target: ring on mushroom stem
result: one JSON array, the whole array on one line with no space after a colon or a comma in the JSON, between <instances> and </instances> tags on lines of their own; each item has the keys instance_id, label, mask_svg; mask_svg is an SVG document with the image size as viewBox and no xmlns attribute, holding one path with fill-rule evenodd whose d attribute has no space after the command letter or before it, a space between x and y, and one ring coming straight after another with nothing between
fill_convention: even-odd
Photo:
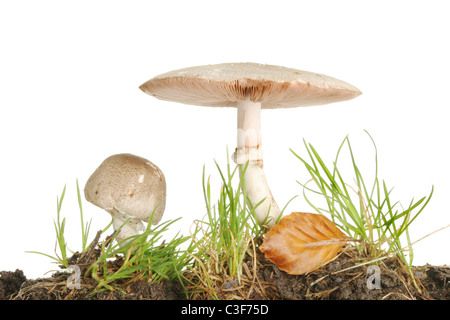
<instances>
[{"instance_id":1,"label":"ring on mushroom stem","mask_svg":"<svg viewBox=\"0 0 450 320\"><path fill-rule=\"evenodd\" d=\"M261 137L260 113L262 109L288 108L318 105L342 101L354 98L361 94L357 88L343 81L320 74L277 66L252 63L225 63L180 69L159 75L141 85L140 89L146 93L159 99L193 105L216 107L237 107L237 147L233 159L242 169L247 162L249 163L245 173L245 181L248 198L253 205L260 203L255 211L258 222L270 227L277 221L281 213L271 193L262 167L263 163Z\"/></svg>"},{"instance_id":2,"label":"ring on mushroom stem","mask_svg":"<svg viewBox=\"0 0 450 320\"><path fill-rule=\"evenodd\" d=\"M84 191L86 200L103 209L110 213L113 219L113 227L115 231L120 230L116 237L118 242L135 235L145 230L143 222L148 222L153 215L152 224L154 225L158 224L162 217L165 209L166 195L166 183L165 178L161 170L155 165L146 159L130 154L117 154L109 157L103 161L101 165L97 168L87 181ZM126 243L122 241L122 245Z\"/></svg>"}]
</instances>

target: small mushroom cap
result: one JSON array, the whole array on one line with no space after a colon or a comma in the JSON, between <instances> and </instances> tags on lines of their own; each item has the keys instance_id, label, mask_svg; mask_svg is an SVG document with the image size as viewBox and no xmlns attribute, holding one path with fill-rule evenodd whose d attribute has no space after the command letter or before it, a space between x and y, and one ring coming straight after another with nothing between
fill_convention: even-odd
<instances>
[{"instance_id":1,"label":"small mushroom cap","mask_svg":"<svg viewBox=\"0 0 450 320\"><path fill-rule=\"evenodd\" d=\"M158 167L148 160L131 154L117 154L109 157L100 165L90 177L87 182L84 191L86 200L103 209L108 211L117 210L131 218L135 218L143 221L148 222L155 209L155 215L152 224L157 224L161 219L164 212L166 199L166 183L165 178L162 172Z\"/></svg>"},{"instance_id":2,"label":"small mushroom cap","mask_svg":"<svg viewBox=\"0 0 450 320\"><path fill-rule=\"evenodd\" d=\"M343 81L320 74L277 66L252 63L227 63L223 64L210 65L187 68L173 71L157 76L141 85L140 90L159 99L201 106L236 107L238 101L249 100L256 102L260 102L263 109L310 106L342 101L354 98L361 94L357 88Z\"/></svg>"}]
</instances>

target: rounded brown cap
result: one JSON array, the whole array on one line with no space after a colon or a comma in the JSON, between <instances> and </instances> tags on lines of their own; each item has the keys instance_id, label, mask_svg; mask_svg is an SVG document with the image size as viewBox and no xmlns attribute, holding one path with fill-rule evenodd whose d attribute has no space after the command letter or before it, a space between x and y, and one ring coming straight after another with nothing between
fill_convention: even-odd
<instances>
[{"instance_id":1,"label":"rounded brown cap","mask_svg":"<svg viewBox=\"0 0 450 320\"><path fill-rule=\"evenodd\" d=\"M132 218L148 222L155 209L155 215L152 224L157 224L161 219L164 212L166 199L166 183L165 178L162 172L158 167L148 160L131 154L117 154L109 157L100 165L90 177L87 182L84 191L86 200L103 209L110 212L116 210Z\"/></svg>"},{"instance_id":2,"label":"rounded brown cap","mask_svg":"<svg viewBox=\"0 0 450 320\"><path fill-rule=\"evenodd\" d=\"M284 108L319 105L351 99L361 94L357 88L341 80L315 73L277 66L252 63L227 63L223 64L210 65L187 68L173 71L157 76L141 85L140 90L159 99L178 102L186 104L204 106L236 107L238 101L248 100L261 103L261 109Z\"/></svg>"}]
</instances>

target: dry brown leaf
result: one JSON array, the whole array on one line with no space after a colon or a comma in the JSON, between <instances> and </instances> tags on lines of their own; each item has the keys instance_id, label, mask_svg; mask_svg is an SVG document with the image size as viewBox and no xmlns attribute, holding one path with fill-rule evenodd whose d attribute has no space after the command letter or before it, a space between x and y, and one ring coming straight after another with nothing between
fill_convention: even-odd
<instances>
[{"instance_id":1,"label":"dry brown leaf","mask_svg":"<svg viewBox=\"0 0 450 320\"><path fill-rule=\"evenodd\" d=\"M294 212L289 215L284 217L266 233L263 244L260 247L266 258L274 263L280 269L290 274L298 275L306 273L318 268L330 261L344 244L351 240L342 232L337 228L335 224L324 216L320 214Z\"/></svg>"}]
</instances>

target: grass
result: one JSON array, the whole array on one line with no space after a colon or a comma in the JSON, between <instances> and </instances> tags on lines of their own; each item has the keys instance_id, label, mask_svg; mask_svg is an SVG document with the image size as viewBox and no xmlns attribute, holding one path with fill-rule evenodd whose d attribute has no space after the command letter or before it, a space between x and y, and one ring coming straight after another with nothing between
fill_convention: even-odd
<instances>
[{"instance_id":1,"label":"grass","mask_svg":"<svg viewBox=\"0 0 450 320\"><path fill-rule=\"evenodd\" d=\"M369 184L364 178L357 164L348 135L342 142L338 150L335 160L331 166L327 166L314 147L304 141L309 160L301 157L291 150L302 163L312 178L305 184L299 183L303 188L303 194L308 204L319 213L329 215L333 222L337 225L350 237L361 241L354 243L360 256L370 260L374 260L393 255L397 255L406 266L411 270L413 259L413 252L409 232L409 227L422 212L431 199L433 192L433 186L428 197L423 197L416 201L412 199L406 208L391 197L392 191L384 180L380 180L378 176L378 168L377 149L375 143L370 134L366 132L372 141L375 151L375 170L373 179ZM351 161L351 166L353 173L353 183L349 183L344 178L340 166L340 155L346 145ZM321 207L309 197L311 193L322 197L326 205ZM309 183L314 183L315 188L309 186Z\"/></svg>"},{"instance_id":2,"label":"grass","mask_svg":"<svg viewBox=\"0 0 450 320\"><path fill-rule=\"evenodd\" d=\"M60 197L57 197L57 217L55 222L54 220L54 226L56 235L55 256L54 256L40 252L34 251L25 251L28 253L34 253L43 255L49 258L62 265L66 268L69 266L67 258L67 244L64 236L65 226L65 217L61 222L61 217L60 212L61 214L62 203L65 195L66 187L65 185ZM56 250L57 245L59 249L59 255Z\"/></svg>"},{"instance_id":3,"label":"grass","mask_svg":"<svg viewBox=\"0 0 450 320\"><path fill-rule=\"evenodd\" d=\"M166 221L151 229L151 219L148 224L145 231L141 234L125 239L120 242L116 242L114 237L101 243L99 256L95 262L90 265L85 274L85 277L91 275L98 283L96 289L93 293L106 289L110 290L114 288L110 284L119 280L132 279L141 279L150 282L154 282L163 279L170 281L177 280L181 280L179 275L181 270L188 264L191 259L188 254L188 250L183 251L179 249L183 243L190 238L177 235L168 242L162 241L163 234L169 230L169 227L179 219ZM116 257L120 257L119 263L116 268L110 266L109 260Z\"/></svg>"},{"instance_id":4,"label":"grass","mask_svg":"<svg viewBox=\"0 0 450 320\"><path fill-rule=\"evenodd\" d=\"M91 224L92 220L89 221L89 223L84 224L83 212L82 205L82 201L80 193L79 185L77 180L76 184L77 188L77 197L79 206L80 214L81 229L82 235L81 233L82 245L82 249L84 252L87 248L87 242Z\"/></svg>"},{"instance_id":5,"label":"grass","mask_svg":"<svg viewBox=\"0 0 450 320\"><path fill-rule=\"evenodd\" d=\"M242 170L239 178L239 165L232 168L228 161L225 173L216 162L216 166L221 179L221 187L219 191L217 203L213 205L211 198L210 176L206 181L204 166L203 171L203 191L206 208L206 220L195 221L194 226L195 230L192 235L192 240L195 245L196 251L194 255L195 262L192 267L187 270L189 275L187 279L194 285L197 291L192 293L206 293L211 299L234 298L238 298L237 288L242 286L253 278L250 271L244 261L249 256L255 257L256 242L262 235L264 230L256 222L254 211L258 204L251 209L247 206L248 201L246 197L244 174L246 165ZM229 287L229 292L225 293L221 290L222 286Z\"/></svg>"}]
</instances>

